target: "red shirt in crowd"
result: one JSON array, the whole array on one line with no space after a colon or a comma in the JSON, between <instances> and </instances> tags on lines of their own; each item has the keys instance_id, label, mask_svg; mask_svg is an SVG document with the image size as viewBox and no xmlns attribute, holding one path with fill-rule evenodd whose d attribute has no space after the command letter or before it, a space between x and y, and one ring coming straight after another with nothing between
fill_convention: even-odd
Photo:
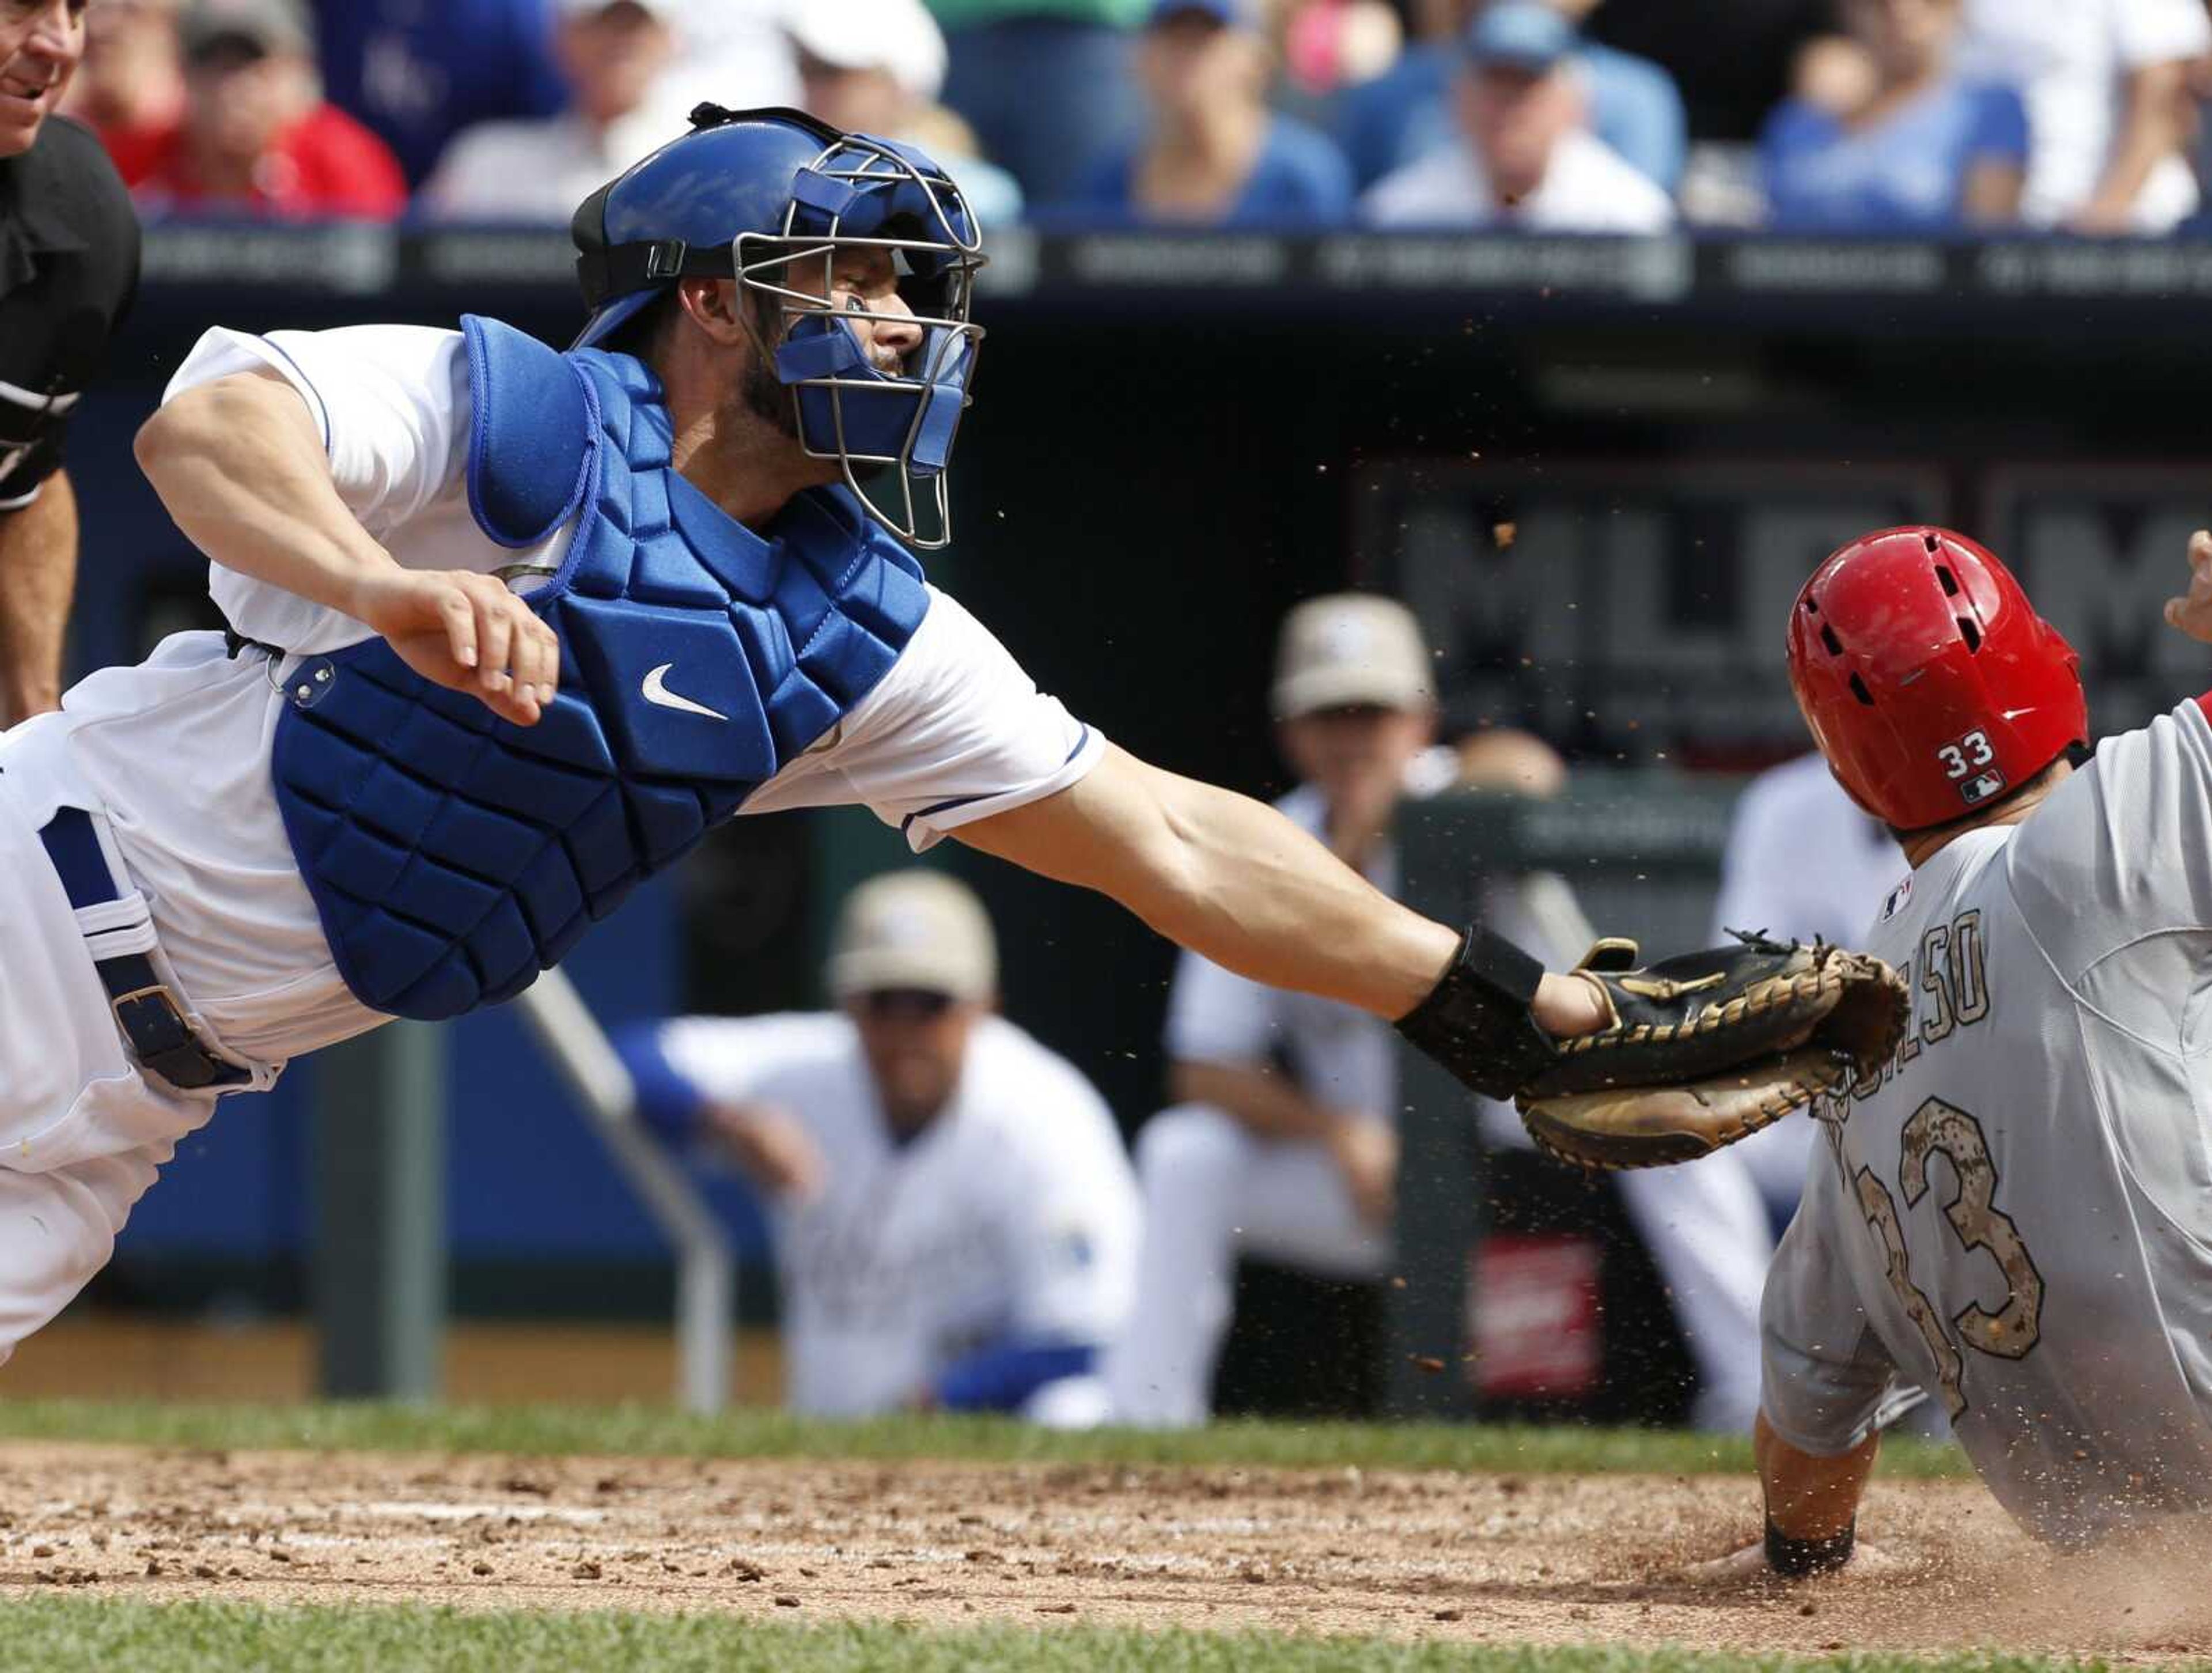
<instances>
[{"instance_id":1,"label":"red shirt in crowd","mask_svg":"<svg viewBox=\"0 0 2212 1673\"><path fill-rule=\"evenodd\" d=\"M246 198L211 195L195 178L180 123L157 128L103 131L101 137L124 179L144 208L247 213L280 220L340 217L386 221L404 213L409 195L401 167L380 137L335 106L325 102L286 131L258 163L253 192Z\"/></svg>"}]
</instances>

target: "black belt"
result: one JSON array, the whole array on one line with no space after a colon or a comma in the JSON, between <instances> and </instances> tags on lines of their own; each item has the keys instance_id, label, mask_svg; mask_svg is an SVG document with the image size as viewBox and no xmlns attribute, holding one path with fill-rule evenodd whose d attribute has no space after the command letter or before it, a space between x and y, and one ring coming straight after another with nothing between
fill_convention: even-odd
<instances>
[{"instance_id":1,"label":"black belt","mask_svg":"<svg viewBox=\"0 0 2212 1673\"><path fill-rule=\"evenodd\" d=\"M143 953L127 953L94 960L118 1027L141 1066L174 1087L186 1091L243 1086L253 1080L252 1071L228 1062L210 1050L186 1019L171 989L161 978L150 958ZM73 907L80 910L123 898L89 815L79 808L63 806L39 834Z\"/></svg>"},{"instance_id":2,"label":"black belt","mask_svg":"<svg viewBox=\"0 0 2212 1673\"><path fill-rule=\"evenodd\" d=\"M235 630L226 628L223 631L227 657L234 660L246 650L250 648L265 654L274 660L281 661L288 654L279 648L239 633Z\"/></svg>"}]
</instances>

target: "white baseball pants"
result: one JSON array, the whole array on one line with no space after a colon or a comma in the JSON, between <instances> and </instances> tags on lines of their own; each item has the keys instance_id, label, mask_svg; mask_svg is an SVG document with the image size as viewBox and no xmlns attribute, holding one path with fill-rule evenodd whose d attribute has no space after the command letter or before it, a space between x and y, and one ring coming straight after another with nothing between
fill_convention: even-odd
<instances>
[{"instance_id":1,"label":"white baseball pants","mask_svg":"<svg viewBox=\"0 0 2212 1673\"><path fill-rule=\"evenodd\" d=\"M127 1056L73 910L15 788L0 775L0 1360L64 1308L112 1256L115 1237L181 1138L206 1123L217 1102L211 1094L182 1094L146 1081Z\"/></svg>"}]
</instances>

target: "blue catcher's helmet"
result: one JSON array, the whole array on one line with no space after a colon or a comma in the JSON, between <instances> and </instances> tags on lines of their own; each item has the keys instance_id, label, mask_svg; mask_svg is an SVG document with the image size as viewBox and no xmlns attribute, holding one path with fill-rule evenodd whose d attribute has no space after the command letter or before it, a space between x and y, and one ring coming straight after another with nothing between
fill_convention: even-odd
<instances>
[{"instance_id":1,"label":"blue catcher's helmet","mask_svg":"<svg viewBox=\"0 0 2212 1673\"><path fill-rule=\"evenodd\" d=\"M667 143L585 201L571 222L589 320L573 347L596 346L686 276L733 277L744 292L769 299L771 331L756 343L780 382L793 391L799 441L811 455L840 461L848 485L878 520L904 541L931 548L950 539L947 467L983 332L969 321L973 274L983 265L978 231L958 188L939 165L914 146L841 132L801 113L777 108L732 112L708 103L692 112L693 131ZM835 307L829 277L839 252L858 246L890 252L909 316ZM870 319L921 327L921 341L894 374L876 368L851 324ZM887 468L897 485L896 504L883 504L858 472ZM821 264L818 293L793 282L813 261ZM916 490L932 508L933 528L924 530Z\"/></svg>"}]
</instances>

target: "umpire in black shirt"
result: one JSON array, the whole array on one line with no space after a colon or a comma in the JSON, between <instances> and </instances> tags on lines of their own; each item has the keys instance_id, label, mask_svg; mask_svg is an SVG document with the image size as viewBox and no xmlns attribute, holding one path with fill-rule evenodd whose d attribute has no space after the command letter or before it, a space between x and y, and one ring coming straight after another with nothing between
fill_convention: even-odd
<instances>
[{"instance_id":1,"label":"umpire in black shirt","mask_svg":"<svg viewBox=\"0 0 2212 1673\"><path fill-rule=\"evenodd\" d=\"M58 706L63 645L76 568L78 533L76 497L61 465L69 421L137 287L139 234L126 191L96 138L82 127L52 116L83 52L87 0L0 0L0 724Z\"/></svg>"}]
</instances>

